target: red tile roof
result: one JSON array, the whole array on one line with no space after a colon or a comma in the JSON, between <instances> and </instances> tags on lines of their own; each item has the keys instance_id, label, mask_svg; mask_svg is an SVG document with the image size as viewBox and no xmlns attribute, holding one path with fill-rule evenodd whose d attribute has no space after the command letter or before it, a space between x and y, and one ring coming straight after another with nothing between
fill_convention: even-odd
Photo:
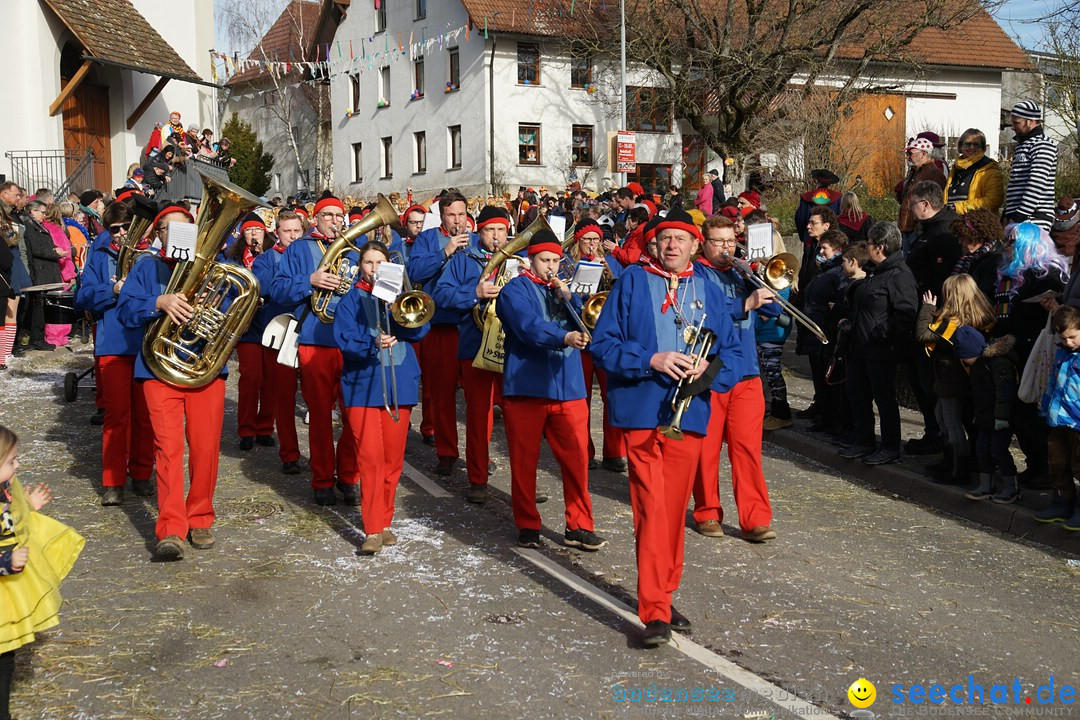
<instances>
[{"instance_id":1,"label":"red tile roof","mask_svg":"<svg viewBox=\"0 0 1080 720\"><path fill-rule=\"evenodd\" d=\"M969 19L946 30L931 28L923 30L901 55L907 59L929 65L1030 70L1034 68L1027 56L985 10L980 9ZM475 27L483 28L486 22L489 30L519 34L553 37L573 37L575 29L603 13L604 0L479 0L461 0ZM602 20L611 30L612 43L618 42L618 0L607 0L607 17ZM890 15L896 17L903 13L903 5L910 2L915 12L919 3L911 0L896 0L890 7ZM569 10L572 3L575 9L573 16ZM715 0L718 7L723 0Z\"/></svg>"},{"instance_id":2,"label":"red tile roof","mask_svg":"<svg viewBox=\"0 0 1080 720\"><path fill-rule=\"evenodd\" d=\"M249 54L248 59L261 60L288 61L314 60L320 25L325 3L320 1L292 0L279 17L264 35L259 45ZM252 67L235 74L225 83L228 87L257 80L267 73L257 67Z\"/></svg>"}]
</instances>

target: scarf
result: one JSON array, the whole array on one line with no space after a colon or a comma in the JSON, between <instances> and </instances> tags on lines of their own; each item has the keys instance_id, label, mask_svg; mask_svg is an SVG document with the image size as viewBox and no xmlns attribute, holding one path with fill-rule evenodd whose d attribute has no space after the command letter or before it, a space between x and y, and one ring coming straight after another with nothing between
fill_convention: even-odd
<instances>
[{"instance_id":1,"label":"scarf","mask_svg":"<svg viewBox=\"0 0 1080 720\"><path fill-rule=\"evenodd\" d=\"M693 268L692 264L684 271L677 273L673 273L651 262L643 266L646 272L662 277L668 280L668 287L665 295L665 299L661 306L661 314L666 314L667 310L677 304L677 299L676 295L678 288L680 279L691 278L693 275Z\"/></svg>"},{"instance_id":2,"label":"scarf","mask_svg":"<svg viewBox=\"0 0 1080 720\"><path fill-rule=\"evenodd\" d=\"M964 255L960 257L954 266L952 271L952 275L964 274L968 274L973 263L982 256L990 252L991 248L991 244L985 243L973 252Z\"/></svg>"}]
</instances>

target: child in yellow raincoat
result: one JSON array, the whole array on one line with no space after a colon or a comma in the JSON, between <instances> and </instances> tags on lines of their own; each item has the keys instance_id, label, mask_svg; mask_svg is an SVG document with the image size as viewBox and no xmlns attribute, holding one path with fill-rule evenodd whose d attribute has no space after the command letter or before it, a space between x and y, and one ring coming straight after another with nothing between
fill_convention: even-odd
<instances>
[{"instance_id":1,"label":"child in yellow raincoat","mask_svg":"<svg viewBox=\"0 0 1080 720\"><path fill-rule=\"evenodd\" d=\"M48 486L38 485L27 494L14 476L19 466L17 458L18 437L9 429L0 424L0 720L10 720L9 700L14 668L15 650L35 640L35 633L56 626L61 602L58 585L71 569L85 543L84 539L71 528L37 512L52 498Z\"/></svg>"}]
</instances>

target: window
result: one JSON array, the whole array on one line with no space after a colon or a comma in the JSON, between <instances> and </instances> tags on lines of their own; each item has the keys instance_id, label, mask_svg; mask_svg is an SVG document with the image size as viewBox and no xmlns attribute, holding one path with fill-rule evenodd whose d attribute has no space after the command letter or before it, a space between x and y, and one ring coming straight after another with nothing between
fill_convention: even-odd
<instances>
[{"instance_id":1,"label":"window","mask_svg":"<svg viewBox=\"0 0 1080 720\"><path fill-rule=\"evenodd\" d=\"M362 143L352 143L353 166L352 181L354 183L359 183L363 181L362 166Z\"/></svg>"},{"instance_id":2,"label":"window","mask_svg":"<svg viewBox=\"0 0 1080 720\"><path fill-rule=\"evenodd\" d=\"M427 160L426 155L426 132L414 132L415 162L414 173L419 174L426 173Z\"/></svg>"},{"instance_id":3,"label":"window","mask_svg":"<svg viewBox=\"0 0 1080 720\"><path fill-rule=\"evenodd\" d=\"M517 80L518 84L527 84L534 85L539 84L540 76L540 55L539 46L531 44L518 44L517 49L518 76Z\"/></svg>"},{"instance_id":4,"label":"window","mask_svg":"<svg viewBox=\"0 0 1080 720\"><path fill-rule=\"evenodd\" d=\"M387 25L386 4L386 0L383 0L377 7L375 12L376 14L376 32L382 32L386 30Z\"/></svg>"},{"instance_id":5,"label":"window","mask_svg":"<svg viewBox=\"0 0 1080 720\"><path fill-rule=\"evenodd\" d=\"M359 74L349 75L351 92L351 102L350 107L353 111L357 111L359 109L360 97L360 78Z\"/></svg>"},{"instance_id":6,"label":"window","mask_svg":"<svg viewBox=\"0 0 1080 720\"><path fill-rule=\"evenodd\" d=\"M638 164L636 172L627 175L627 181L634 181L638 182L647 188L651 188L654 192L661 193L666 192L670 185L671 177L671 166L667 165L649 164Z\"/></svg>"},{"instance_id":7,"label":"window","mask_svg":"<svg viewBox=\"0 0 1080 720\"><path fill-rule=\"evenodd\" d=\"M378 107L386 107L390 105L390 69L387 65L386 67L381 68L379 76L379 94Z\"/></svg>"},{"instance_id":8,"label":"window","mask_svg":"<svg viewBox=\"0 0 1080 720\"><path fill-rule=\"evenodd\" d=\"M422 98L424 95L424 79L425 75L424 62L424 58L418 58L414 63L414 87L413 98Z\"/></svg>"},{"instance_id":9,"label":"window","mask_svg":"<svg viewBox=\"0 0 1080 720\"><path fill-rule=\"evenodd\" d=\"M541 129L540 125L524 124L519 124L519 164L523 164L540 165L540 133Z\"/></svg>"},{"instance_id":10,"label":"window","mask_svg":"<svg viewBox=\"0 0 1080 720\"><path fill-rule=\"evenodd\" d=\"M449 68L448 89L456 90L460 88L460 68L459 51L457 48L449 49Z\"/></svg>"},{"instance_id":11,"label":"window","mask_svg":"<svg viewBox=\"0 0 1080 720\"><path fill-rule=\"evenodd\" d=\"M627 87L628 117L628 129L637 131L667 133L672 131L672 122L673 108L669 99L660 95L659 89L648 87Z\"/></svg>"},{"instance_id":12,"label":"window","mask_svg":"<svg viewBox=\"0 0 1080 720\"><path fill-rule=\"evenodd\" d=\"M426 8L427 4L426 0L415 0L415 19L418 20L426 18Z\"/></svg>"},{"instance_id":13,"label":"window","mask_svg":"<svg viewBox=\"0 0 1080 720\"><path fill-rule=\"evenodd\" d=\"M382 172L381 179L391 179L393 175L392 168L392 137L385 137L381 139L382 147Z\"/></svg>"},{"instance_id":14,"label":"window","mask_svg":"<svg viewBox=\"0 0 1080 720\"><path fill-rule=\"evenodd\" d=\"M571 157L572 165L579 166L593 166L593 126L574 125L572 128L572 136Z\"/></svg>"},{"instance_id":15,"label":"window","mask_svg":"<svg viewBox=\"0 0 1080 720\"><path fill-rule=\"evenodd\" d=\"M571 86L574 88L586 88L590 86L592 81L592 60L588 57L583 57L571 56Z\"/></svg>"},{"instance_id":16,"label":"window","mask_svg":"<svg viewBox=\"0 0 1080 720\"><path fill-rule=\"evenodd\" d=\"M458 169L462 167L461 125L448 126L449 144L448 142L449 152L450 169Z\"/></svg>"}]
</instances>

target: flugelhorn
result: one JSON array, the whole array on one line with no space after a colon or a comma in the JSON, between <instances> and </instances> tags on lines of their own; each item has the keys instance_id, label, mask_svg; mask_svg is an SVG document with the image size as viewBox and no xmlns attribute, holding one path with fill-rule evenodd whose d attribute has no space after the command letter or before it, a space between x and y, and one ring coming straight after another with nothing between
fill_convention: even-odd
<instances>
[{"instance_id":1,"label":"flugelhorn","mask_svg":"<svg viewBox=\"0 0 1080 720\"><path fill-rule=\"evenodd\" d=\"M357 223L344 230L325 252L318 265L339 278L338 286L332 290L314 288L310 300L312 312L324 323L332 323L334 315L333 300L347 293L355 282L356 266L348 262L347 253L360 251L356 241L371 231L393 222L398 218L396 211L384 195L380 193L374 210Z\"/></svg>"},{"instance_id":2,"label":"flugelhorn","mask_svg":"<svg viewBox=\"0 0 1080 720\"><path fill-rule=\"evenodd\" d=\"M240 338L250 325L260 302L259 283L253 274L245 268L214 261L224 239L238 220L262 202L236 185L210 178L195 164L203 183L203 194L199 209L194 260L178 262L163 294L182 294L195 311L189 321L177 325L166 313L153 321L147 330L143 344L143 358L152 374L161 381L177 387L202 387L217 378Z\"/></svg>"},{"instance_id":3,"label":"flugelhorn","mask_svg":"<svg viewBox=\"0 0 1080 720\"><path fill-rule=\"evenodd\" d=\"M673 415L671 422L667 425L658 426L657 430L666 437L676 440L682 440L684 436L681 427L682 418L696 395L709 388L689 390L684 376L677 384L671 403ZM707 315L703 314L697 326L693 328L684 353L695 357L691 370L695 370L701 366L702 362L707 362L706 358L716 341L716 334L703 326Z\"/></svg>"}]
</instances>

